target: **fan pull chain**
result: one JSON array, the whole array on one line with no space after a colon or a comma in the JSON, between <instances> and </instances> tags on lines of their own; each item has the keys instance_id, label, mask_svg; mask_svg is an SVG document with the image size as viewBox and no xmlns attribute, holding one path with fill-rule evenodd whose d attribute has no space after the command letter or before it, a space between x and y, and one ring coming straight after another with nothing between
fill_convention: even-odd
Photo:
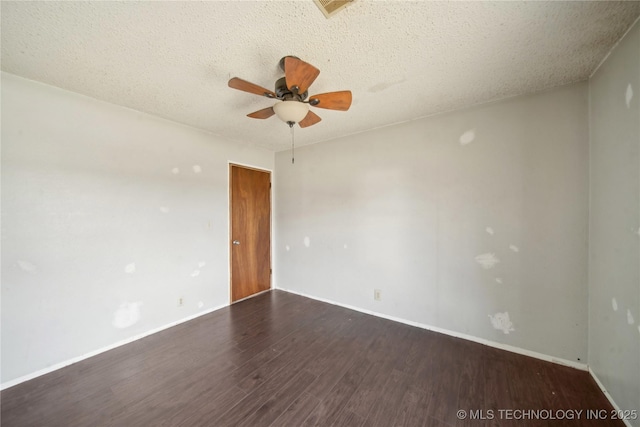
<instances>
[{"instance_id":1,"label":"fan pull chain","mask_svg":"<svg viewBox=\"0 0 640 427\"><path fill-rule=\"evenodd\" d=\"M291 149L292 159L292 163L293 165L295 161L294 156L294 127L293 129L294 122L286 122L289 124L291 131Z\"/></svg>"}]
</instances>

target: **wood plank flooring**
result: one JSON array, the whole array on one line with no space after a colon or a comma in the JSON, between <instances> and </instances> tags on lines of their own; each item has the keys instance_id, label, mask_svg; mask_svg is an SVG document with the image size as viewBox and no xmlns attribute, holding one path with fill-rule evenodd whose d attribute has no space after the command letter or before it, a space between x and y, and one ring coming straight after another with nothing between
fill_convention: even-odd
<instances>
[{"instance_id":1,"label":"wood plank flooring","mask_svg":"<svg viewBox=\"0 0 640 427\"><path fill-rule=\"evenodd\" d=\"M610 405L588 373L359 313L281 291L271 291L3 391L1 395L1 426L337 426L548 426L623 426L620 421L586 419L585 411L579 420L518 419L526 413L505 410L547 410L549 415L568 410L612 410ZM457 410L475 411L475 419L458 419Z\"/></svg>"}]
</instances>

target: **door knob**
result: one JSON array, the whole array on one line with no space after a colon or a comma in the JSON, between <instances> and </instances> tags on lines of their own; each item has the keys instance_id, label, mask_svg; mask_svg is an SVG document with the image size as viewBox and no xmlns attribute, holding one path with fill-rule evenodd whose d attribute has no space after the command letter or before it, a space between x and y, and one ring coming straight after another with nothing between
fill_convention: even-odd
<instances>
[{"instance_id":1,"label":"door knob","mask_svg":"<svg viewBox=\"0 0 640 427\"><path fill-rule=\"evenodd\" d=\"M240 242L237 240L233 240L232 244L235 245L240 245Z\"/></svg>"}]
</instances>

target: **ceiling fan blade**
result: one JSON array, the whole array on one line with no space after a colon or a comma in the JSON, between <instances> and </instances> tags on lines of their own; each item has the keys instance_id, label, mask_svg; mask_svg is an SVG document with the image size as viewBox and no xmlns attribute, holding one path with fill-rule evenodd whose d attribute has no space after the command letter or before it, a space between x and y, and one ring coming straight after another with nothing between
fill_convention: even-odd
<instances>
[{"instance_id":1,"label":"ceiling fan blade","mask_svg":"<svg viewBox=\"0 0 640 427\"><path fill-rule=\"evenodd\" d=\"M291 88L298 87L297 92L302 95L314 81L316 79L320 72L317 68L295 57L287 56L289 57L285 57L284 67L286 83L289 90L294 90Z\"/></svg>"},{"instance_id":2,"label":"ceiling fan blade","mask_svg":"<svg viewBox=\"0 0 640 427\"><path fill-rule=\"evenodd\" d=\"M320 117L311 111L308 111L307 115L305 117L302 121L299 122L299 127L303 128L314 125L322 120Z\"/></svg>"},{"instance_id":3,"label":"ceiling fan blade","mask_svg":"<svg viewBox=\"0 0 640 427\"><path fill-rule=\"evenodd\" d=\"M265 119L270 117L274 115L276 113L275 112L272 107L267 107L269 108L262 109L246 115L251 118L261 119Z\"/></svg>"},{"instance_id":4,"label":"ceiling fan blade","mask_svg":"<svg viewBox=\"0 0 640 427\"><path fill-rule=\"evenodd\" d=\"M350 108L352 100L352 92L347 90L348 91L339 91L310 96L309 101L310 105L321 108L335 110L346 111Z\"/></svg>"},{"instance_id":5,"label":"ceiling fan blade","mask_svg":"<svg viewBox=\"0 0 640 427\"><path fill-rule=\"evenodd\" d=\"M276 97L275 93L267 89L249 82L236 77L233 78L228 81L228 86L232 88L254 94L271 98L275 98Z\"/></svg>"}]
</instances>

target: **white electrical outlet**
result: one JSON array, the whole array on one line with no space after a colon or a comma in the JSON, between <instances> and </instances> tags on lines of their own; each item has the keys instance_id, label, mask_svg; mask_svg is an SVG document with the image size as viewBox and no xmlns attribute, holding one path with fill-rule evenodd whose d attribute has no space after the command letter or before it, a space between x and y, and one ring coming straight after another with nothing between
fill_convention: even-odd
<instances>
[{"instance_id":1,"label":"white electrical outlet","mask_svg":"<svg viewBox=\"0 0 640 427\"><path fill-rule=\"evenodd\" d=\"M377 289L374 289L374 300L379 301L381 301L381 290Z\"/></svg>"}]
</instances>

